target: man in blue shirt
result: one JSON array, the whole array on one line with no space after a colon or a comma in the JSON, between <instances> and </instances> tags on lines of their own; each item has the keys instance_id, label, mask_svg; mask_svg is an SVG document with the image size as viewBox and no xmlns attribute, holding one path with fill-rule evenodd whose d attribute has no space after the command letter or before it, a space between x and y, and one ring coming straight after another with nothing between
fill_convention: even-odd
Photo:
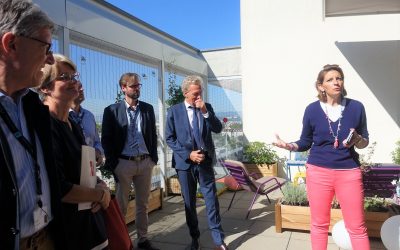
<instances>
[{"instance_id":1,"label":"man in blue shirt","mask_svg":"<svg viewBox=\"0 0 400 250\"><path fill-rule=\"evenodd\" d=\"M136 223L138 239L138 247L142 249L151 250L157 250L150 242L147 237L148 225L148 221L147 208L150 191L152 171L158 160L157 149L157 139L155 115L152 105L139 100L141 87L140 76L135 73L124 73L120 79L119 84L125 95L124 101L106 107L104 111L102 127L102 144L106 158L105 167L112 170L117 183L116 197L121 208L122 214L125 215L127 210L128 198L132 182L135 190L136 212Z\"/></svg>"},{"instance_id":2,"label":"man in blue shirt","mask_svg":"<svg viewBox=\"0 0 400 250\"><path fill-rule=\"evenodd\" d=\"M102 148L98 132L94 115L89 110L82 108L81 104L85 99L84 91L82 83L78 80L79 88L79 96L75 100L71 108L69 113L69 117L77 124L82 128L82 131L85 138L85 141L87 145L95 148L97 166L101 165L103 161L103 148Z\"/></svg>"}]
</instances>

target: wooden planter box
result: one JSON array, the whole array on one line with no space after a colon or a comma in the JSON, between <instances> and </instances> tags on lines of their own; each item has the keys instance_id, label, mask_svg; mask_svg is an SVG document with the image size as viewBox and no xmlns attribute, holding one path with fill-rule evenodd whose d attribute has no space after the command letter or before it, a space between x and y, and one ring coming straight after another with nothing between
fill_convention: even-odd
<instances>
[{"instance_id":1,"label":"wooden planter box","mask_svg":"<svg viewBox=\"0 0 400 250\"><path fill-rule=\"evenodd\" d=\"M277 176L277 163L267 164L258 165L258 164L247 163L243 163L249 173L256 173L261 175L262 176Z\"/></svg>"},{"instance_id":2,"label":"wooden planter box","mask_svg":"<svg viewBox=\"0 0 400 250\"><path fill-rule=\"evenodd\" d=\"M283 229L290 229L303 230L310 231L310 211L309 207L282 205L278 202L275 206L275 225L277 233L281 233ZM380 238L380 230L382 225L384 221L390 217L389 212L365 212L365 219L369 237L376 237ZM337 221L342 220L342 214L340 209L331 209L331 219L330 223L329 232L331 232L333 226Z\"/></svg>"},{"instance_id":3,"label":"wooden planter box","mask_svg":"<svg viewBox=\"0 0 400 250\"><path fill-rule=\"evenodd\" d=\"M162 193L163 193L161 188L157 188L153 190L152 190L149 197L148 212L149 213L157 209L161 209L162 207L163 196ZM125 220L126 224L127 224L135 220L136 216L136 209L135 200L134 199L130 201L129 202L127 208L127 212L125 216Z\"/></svg>"},{"instance_id":4,"label":"wooden planter box","mask_svg":"<svg viewBox=\"0 0 400 250\"><path fill-rule=\"evenodd\" d=\"M167 193L169 194L176 195L180 195L181 193L181 189L177 175L176 175L169 177L167 180Z\"/></svg>"}]
</instances>

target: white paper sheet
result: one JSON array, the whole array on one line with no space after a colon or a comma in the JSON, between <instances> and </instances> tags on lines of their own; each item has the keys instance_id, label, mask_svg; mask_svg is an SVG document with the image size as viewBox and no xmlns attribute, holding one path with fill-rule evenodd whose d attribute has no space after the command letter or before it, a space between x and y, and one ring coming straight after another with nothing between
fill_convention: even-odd
<instances>
[{"instance_id":1,"label":"white paper sheet","mask_svg":"<svg viewBox=\"0 0 400 250\"><path fill-rule=\"evenodd\" d=\"M97 181L96 170L95 149L92 147L84 145L82 145L81 169L80 184L80 185L92 188L96 187L95 186ZM92 209L91 208L91 202L85 202L83 203L79 203L78 206L78 210Z\"/></svg>"}]
</instances>

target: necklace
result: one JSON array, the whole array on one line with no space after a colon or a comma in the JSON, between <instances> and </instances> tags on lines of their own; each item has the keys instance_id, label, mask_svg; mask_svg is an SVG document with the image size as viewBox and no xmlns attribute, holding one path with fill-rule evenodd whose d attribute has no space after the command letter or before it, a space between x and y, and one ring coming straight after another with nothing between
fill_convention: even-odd
<instances>
[{"instance_id":1,"label":"necklace","mask_svg":"<svg viewBox=\"0 0 400 250\"><path fill-rule=\"evenodd\" d=\"M340 115L338 121L338 126L336 132L336 136L333 130L331 125L332 121L330 119L328 115L328 111L326 103L324 103L325 108L325 112L326 118L328 122L329 128L330 133L334 139L334 148L336 149L339 147L338 136L340 129L341 125L341 121L343 113L344 107L344 99L342 102Z\"/></svg>"}]
</instances>

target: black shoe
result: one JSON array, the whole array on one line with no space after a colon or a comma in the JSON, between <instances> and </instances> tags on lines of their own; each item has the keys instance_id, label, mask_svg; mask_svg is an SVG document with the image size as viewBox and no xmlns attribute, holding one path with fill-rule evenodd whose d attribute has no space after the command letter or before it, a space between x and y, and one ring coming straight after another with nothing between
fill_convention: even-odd
<instances>
[{"instance_id":1,"label":"black shoe","mask_svg":"<svg viewBox=\"0 0 400 250\"><path fill-rule=\"evenodd\" d=\"M138 245L138 248L146 250L161 250L157 248L152 246L151 242L150 241L146 239L146 240L142 242L138 242L137 247Z\"/></svg>"},{"instance_id":2,"label":"black shoe","mask_svg":"<svg viewBox=\"0 0 400 250\"><path fill-rule=\"evenodd\" d=\"M192 238L192 242L191 245L190 250L198 250L200 249L199 240L194 238Z\"/></svg>"}]
</instances>

